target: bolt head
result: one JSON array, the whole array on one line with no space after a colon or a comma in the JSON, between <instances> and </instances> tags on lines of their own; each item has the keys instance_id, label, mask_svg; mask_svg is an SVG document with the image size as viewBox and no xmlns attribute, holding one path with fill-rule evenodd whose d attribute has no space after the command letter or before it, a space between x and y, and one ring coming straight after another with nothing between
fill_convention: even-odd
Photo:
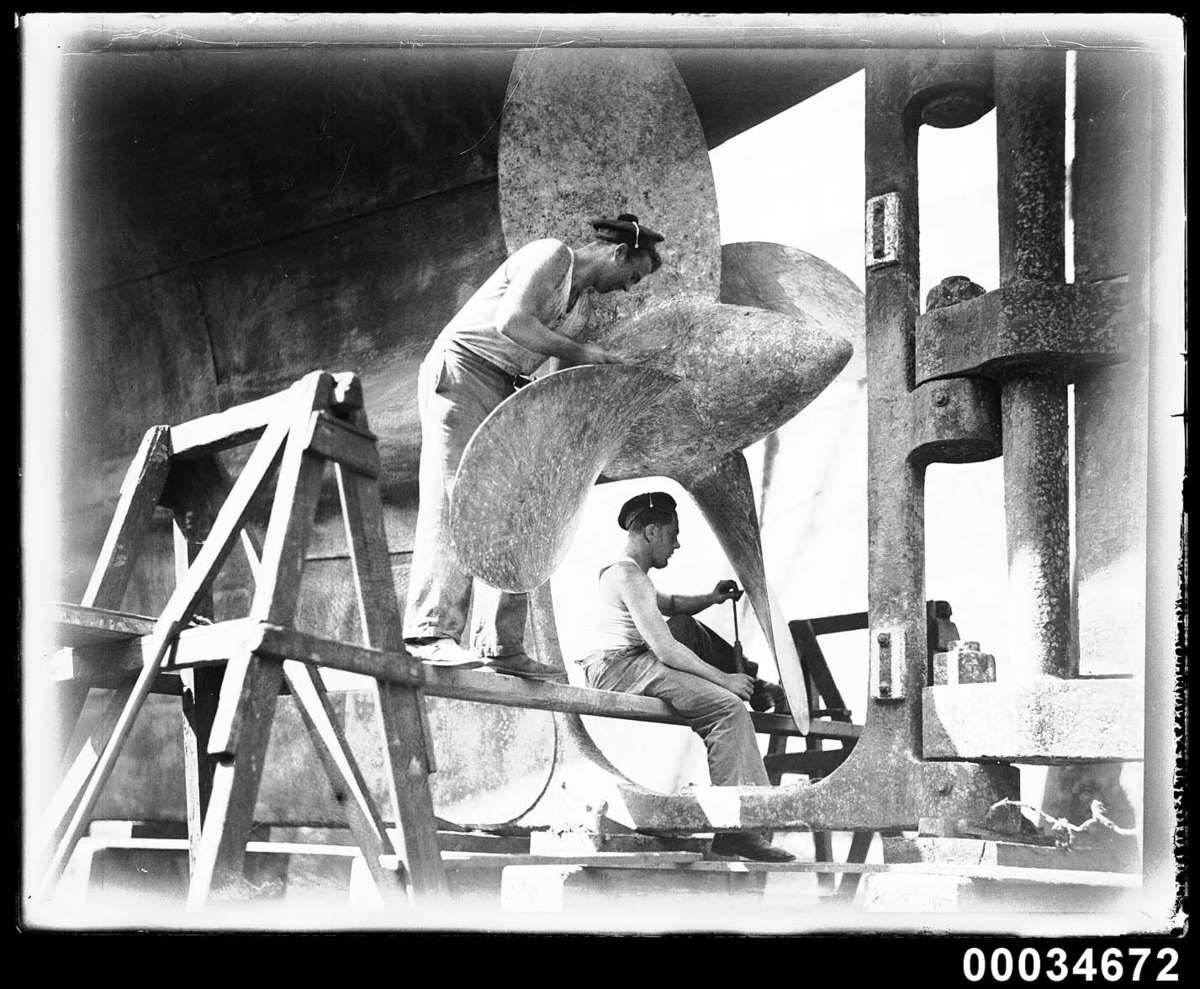
<instances>
[{"instance_id":1,"label":"bolt head","mask_svg":"<svg viewBox=\"0 0 1200 989\"><path fill-rule=\"evenodd\" d=\"M878 644L882 647L889 647L891 641L889 633L883 632L880 632L877 637Z\"/></svg>"}]
</instances>

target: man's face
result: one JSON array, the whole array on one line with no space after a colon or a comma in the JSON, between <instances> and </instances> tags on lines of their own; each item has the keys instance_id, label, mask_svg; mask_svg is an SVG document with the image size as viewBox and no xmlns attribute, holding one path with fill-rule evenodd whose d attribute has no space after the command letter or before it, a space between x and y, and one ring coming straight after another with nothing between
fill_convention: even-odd
<instances>
[{"instance_id":1,"label":"man's face","mask_svg":"<svg viewBox=\"0 0 1200 989\"><path fill-rule=\"evenodd\" d=\"M679 520L675 518L668 524L653 523L645 527L644 533L651 550L651 568L664 568L675 551L680 545L678 538L679 532Z\"/></svg>"},{"instance_id":2,"label":"man's face","mask_svg":"<svg viewBox=\"0 0 1200 989\"><path fill-rule=\"evenodd\" d=\"M624 245L618 245L607 259L596 285L597 291L603 294L618 290L626 291L651 273L652 264L649 257L641 253L632 255Z\"/></svg>"}]
</instances>

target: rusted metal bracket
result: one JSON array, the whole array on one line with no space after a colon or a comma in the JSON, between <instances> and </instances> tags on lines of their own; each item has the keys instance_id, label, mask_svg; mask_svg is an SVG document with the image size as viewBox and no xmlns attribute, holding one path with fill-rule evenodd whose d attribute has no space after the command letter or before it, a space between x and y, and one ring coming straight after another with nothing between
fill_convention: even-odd
<instances>
[{"instance_id":1,"label":"rusted metal bracket","mask_svg":"<svg viewBox=\"0 0 1200 989\"><path fill-rule=\"evenodd\" d=\"M1001 379L1030 366L1059 368L1068 381L1083 367L1120 363L1126 359L1128 308L1127 286L1124 279L1077 284L1016 281L980 296L921 314L916 321L916 383L942 378L973 375Z\"/></svg>"},{"instance_id":2,"label":"rusted metal bracket","mask_svg":"<svg viewBox=\"0 0 1200 989\"><path fill-rule=\"evenodd\" d=\"M870 693L873 699L879 701L892 701L903 700L905 696L903 669L905 653L903 627L873 629L871 641L870 676Z\"/></svg>"},{"instance_id":3,"label":"rusted metal bracket","mask_svg":"<svg viewBox=\"0 0 1200 989\"><path fill-rule=\"evenodd\" d=\"M868 270L896 263L900 260L901 242L900 201L896 193L886 193L868 199L866 207L865 234L866 244L864 262Z\"/></svg>"}]
</instances>

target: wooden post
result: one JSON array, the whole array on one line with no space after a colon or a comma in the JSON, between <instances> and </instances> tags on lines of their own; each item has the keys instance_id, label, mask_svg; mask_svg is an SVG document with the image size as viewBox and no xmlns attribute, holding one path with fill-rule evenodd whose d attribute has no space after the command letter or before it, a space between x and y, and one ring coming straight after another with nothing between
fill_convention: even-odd
<instances>
[{"instance_id":1,"label":"wooden post","mask_svg":"<svg viewBox=\"0 0 1200 989\"><path fill-rule=\"evenodd\" d=\"M345 798L338 801L346 810L348 825L363 853L364 864L387 904L403 900L403 887L395 870L384 864L384 855L391 861L396 855L384 821L333 711L320 674L305 663L291 660L284 662L283 671L292 694L303 717L310 737L333 787L345 791Z\"/></svg>"},{"instance_id":2,"label":"wooden post","mask_svg":"<svg viewBox=\"0 0 1200 989\"><path fill-rule=\"evenodd\" d=\"M244 858L283 673L281 662L252 653L229 657L207 752L217 758L210 804L206 815L188 895L188 909L202 908L212 892L227 896L239 892ZM289 417L280 421L287 434L249 619L286 626L293 624L300 581L325 465L321 458L307 451L308 425L315 409L327 404L332 394L332 377L319 372L306 376L296 387Z\"/></svg>"},{"instance_id":3,"label":"wooden post","mask_svg":"<svg viewBox=\"0 0 1200 989\"><path fill-rule=\"evenodd\" d=\"M126 667L133 681L121 687L51 803L45 830L56 844L41 892L47 894L58 880L152 685L158 680L168 653L175 654L179 632L197 617L212 617L211 582L240 535L254 577L255 593L248 619L213 627L207 648L225 667L185 665L174 671L182 680L185 763L191 869L188 909L203 907L214 893L233 897L243 892L245 855L279 693L286 678L332 786L346 797L348 824L362 850L364 864L387 902L406 902L401 865L380 812L336 718L315 663L323 662L298 637L281 651L279 636L293 627L301 580L327 461L335 462L367 643L405 656L377 483L379 468L375 439L366 429L357 378L314 372L283 395L178 427L186 456L172 459L173 434L164 426L149 432L122 488L122 500L83 606L119 606L138 546L159 504L172 509L176 522L176 587L154 627L131 634L140 637ZM420 691L420 666L407 660L403 678L375 682L405 853L409 895L431 901L445 896L446 887L427 777L433 770L431 738ZM261 547L247 528L248 507L279 466L270 520ZM238 479L232 484L212 451L241 443L261 432L262 436ZM351 415L353 424L332 416Z\"/></svg>"},{"instance_id":4,"label":"wooden post","mask_svg":"<svg viewBox=\"0 0 1200 989\"><path fill-rule=\"evenodd\" d=\"M853 864L860 864L865 863L875 832L870 830L853 831L850 849L847 856L847 862ZM847 872L842 874L837 893L839 897L852 897L857 889L860 873L856 872Z\"/></svg>"},{"instance_id":5,"label":"wooden post","mask_svg":"<svg viewBox=\"0 0 1200 989\"><path fill-rule=\"evenodd\" d=\"M198 597L210 583L226 557L253 498L276 463L288 430L288 423L268 428L259 442L214 525L212 533L182 582L176 587L145 644L147 659L124 709L78 801L76 810L51 860L46 879L47 886L52 887L60 875L76 842L83 832L100 791L110 775L119 752L130 734L135 719L161 669L165 656L179 630L187 621Z\"/></svg>"},{"instance_id":6,"label":"wooden post","mask_svg":"<svg viewBox=\"0 0 1200 989\"><path fill-rule=\"evenodd\" d=\"M427 777L433 770L433 748L424 712L424 698L420 690L375 681L378 710L386 746L390 778L404 849L404 858L414 899L419 902L438 901L448 893L437 837L437 826ZM366 645L403 654L402 622L393 581L377 482L335 463L335 470L345 519Z\"/></svg>"},{"instance_id":7,"label":"wooden post","mask_svg":"<svg viewBox=\"0 0 1200 989\"><path fill-rule=\"evenodd\" d=\"M213 891L230 898L241 892L245 847L253 821L253 813L282 678L282 663L251 654L230 658L227 664L218 709L218 719L231 708L236 708L240 715L235 751L224 751L215 767L211 794L189 887L187 906L193 910L203 907Z\"/></svg>"},{"instance_id":8,"label":"wooden post","mask_svg":"<svg viewBox=\"0 0 1200 989\"><path fill-rule=\"evenodd\" d=\"M151 525L156 504L167 478L171 453L170 430L165 426L154 426L145 433L122 482L117 506L81 602L83 606L118 610L122 603L146 534ZM65 758L73 734L89 692L86 681L56 681L51 688L52 736L59 762ZM90 757L94 762L107 739L101 741L94 731L69 770L77 779Z\"/></svg>"}]
</instances>

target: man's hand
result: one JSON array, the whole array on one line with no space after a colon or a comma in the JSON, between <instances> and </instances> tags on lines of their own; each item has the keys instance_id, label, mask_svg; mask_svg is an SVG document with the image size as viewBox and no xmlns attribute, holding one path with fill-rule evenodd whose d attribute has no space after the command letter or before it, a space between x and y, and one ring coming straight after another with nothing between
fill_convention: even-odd
<instances>
[{"instance_id":1,"label":"man's hand","mask_svg":"<svg viewBox=\"0 0 1200 989\"><path fill-rule=\"evenodd\" d=\"M739 600L743 593L734 580L721 580L715 587L713 593L714 603L719 604L729 600Z\"/></svg>"},{"instance_id":2,"label":"man's hand","mask_svg":"<svg viewBox=\"0 0 1200 989\"><path fill-rule=\"evenodd\" d=\"M725 687L744 701L749 701L754 691L754 678L746 674L725 674Z\"/></svg>"},{"instance_id":3,"label":"man's hand","mask_svg":"<svg viewBox=\"0 0 1200 989\"><path fill-rule=\"evenodd\" d=\"M583 353L583 360L579 363L588 364L627 364L634 363L628 356L615 351L606 350L598 345L588 343L580 345Z\"/></svg>"}]
</instances>

